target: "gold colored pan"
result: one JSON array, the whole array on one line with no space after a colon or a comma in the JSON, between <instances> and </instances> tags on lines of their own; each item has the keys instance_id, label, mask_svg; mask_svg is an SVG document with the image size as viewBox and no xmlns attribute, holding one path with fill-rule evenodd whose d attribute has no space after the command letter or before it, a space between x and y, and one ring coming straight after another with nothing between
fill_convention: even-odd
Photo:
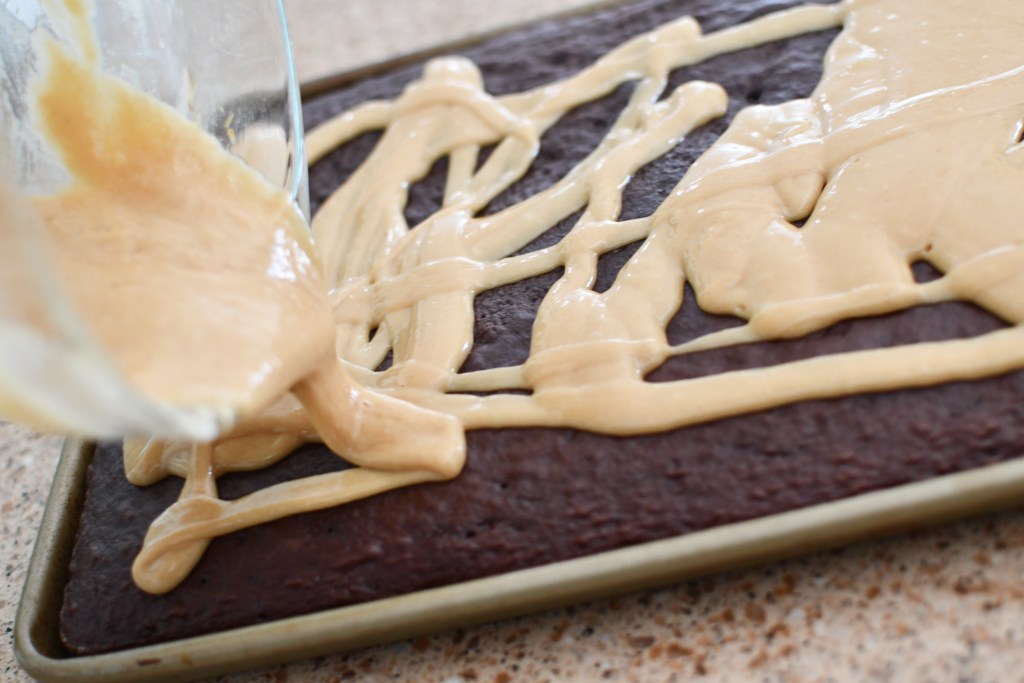
<instances>
[{"instance_id":1,"label":"gold colored pan","mask_svg":"<svg viewBox=\"0 0 1024 683\"><path fill-rule=\"evenodd\" d=\"M335 652L498 619L791 556L1019 504L1024 497L1024 458L789 512L545 566L255 626L178 641L95 656L73 657L59 644L58 621L68 565L85 488L85 473L94 450L90 444L70 440L64 447L32 559L15 625L15 651L25 670L42 681L184 681Z\"/></svg>"},{"instance_id":2,"label":"gold colored pan","mask_svg":"<svg viewBox=\"0 0 1024 683\"><path fill-rule=\"evenodd\" d=\"M522 614L774 560L1017 505L1024 501L1024 456L1008 462L869 493L828 503L549 565L249 627L172 642L93 656L74 656L62 646L59 635L59 615L86 484L86 472L95 447L89 443L70 439L65 445L45 511L16 618L14 639L17 658L28 673L44 682L188 681L220 674L313 657ZM358 78L415 61L453 46L446 45L355 72L308 83L302 90L307 97ZM606 0L586 9L619 2ZM477 42L480 36L458 44Z\"/></svg>"}]
</instances>

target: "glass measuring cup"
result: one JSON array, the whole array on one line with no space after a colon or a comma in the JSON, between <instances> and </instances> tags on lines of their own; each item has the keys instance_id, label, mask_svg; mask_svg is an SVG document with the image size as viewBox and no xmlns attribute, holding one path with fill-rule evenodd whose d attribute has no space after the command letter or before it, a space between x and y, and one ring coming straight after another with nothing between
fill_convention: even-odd
<instances>
[{"instance_id":1,"label":"glass measuring cup","mask_svg":"<svg viewBox=\"0 0 1024 683\"><path fill-rule=\"evenodd\" d=\"M25 198L54 192L68 181L68 171L41 134L33 105L33 90L41 70L40 38L50 37L67 46L77 45L76 28L67 11L76 4L18 0L0 0L0 57L2 88L0 99L0 331L0 417L100 438L136 434L209 440L235 420L235 405L168 405L145 395L121 374L75 308L54 265L40 222ZM281 0L148 0L105 0L89 10L101 52L100 69L163 102L216 138L222 146L286 191L293 203L308 219L308 197L300 104Z\"/></svg>"}]
</instances>

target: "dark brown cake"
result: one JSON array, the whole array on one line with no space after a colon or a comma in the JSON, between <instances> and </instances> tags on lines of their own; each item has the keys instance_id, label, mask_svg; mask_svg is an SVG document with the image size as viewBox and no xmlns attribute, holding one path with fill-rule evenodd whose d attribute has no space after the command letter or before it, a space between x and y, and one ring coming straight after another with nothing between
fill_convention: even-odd
<instances>
[{"instance_id":1,"label":"dark brown cake","mask_svg":"<svg viewBox=\"0 0 1024 683\"><path fill-rule=\"evenodd\" d=\"M149 523L177 497L182 482L174 478L141 490L125 481L119 445L100 444L90 469L87 495L62 615L62 636L73 653L95 653L222 630L506 572L770 514L1015 458L1024 445L1024 371L985 381L803 403L650 436L617 438L561 429L506 429L469 432L468 466L457 480L396 491L337 508L288 518L216 539L188 580L165 596L148 596L133 585L129 569ZM499 38L465 51L482 69L490 92L518 91L575 72L623 40L684 13L694 14L708 30L738 23L793 2L683 0L640 3L580 18L554 20ZM979 335L1004 324L970 304L949 303L843 323L800 340L762 343L673 358L648 378L663 381L852 350ZM721 83L730 94L730 115L749 102L781 102L809 94L820 77L820 59L835 33L826 31L721 57L673 75L674 84L699 77ZM481 294L476 302L475 346L464 370L517 364L526 358L534 311L558 272ZM626 87L606 99L575 110L547 134L532 172L488 207L495 211L555 181L594 146L629 95ZM624 197L624 219L650 214L689 165L726 126L725 119L705 127L635 176ZM310 445L265 471L225 476L218 481L222 497L235 498L277 481L345 468L346 464L321 446ZM308 127L368 98L395 96L421 69L411 66L308 102ZM370 150L375 136L364 135L311 169L314 208ZM669 342L680 342L739 321L702 314L691 295L669 328ZM436 208L443 183L441 167L413 189L407 213L412 225ZM598 288L604 289L636 245L605 256ZM565 221L526 249L554 243L571 222ZM936 276L926 265L914 269L920 280Z\"/></svg>"}]
</instances>

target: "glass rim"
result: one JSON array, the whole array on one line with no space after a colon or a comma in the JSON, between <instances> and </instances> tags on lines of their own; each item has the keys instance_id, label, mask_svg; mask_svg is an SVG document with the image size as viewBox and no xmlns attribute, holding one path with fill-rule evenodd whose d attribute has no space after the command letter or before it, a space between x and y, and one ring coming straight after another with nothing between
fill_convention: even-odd
<instances>
[{"instance_id":1,"label":"glass rim","mask_svg":"<svg viewBox=\"0 0 1024 683\"><path fill-rule=\"evenodd\" d=\"M307 177L307 165L300 88L297 80L293 49L288 29L284 4L284 0L277 0L278 14L284 50L287 76L286 95L291 137L293 144L291 177L285 189L301 211L308 224L311 220Z\"/></svg>"}]
</instances>

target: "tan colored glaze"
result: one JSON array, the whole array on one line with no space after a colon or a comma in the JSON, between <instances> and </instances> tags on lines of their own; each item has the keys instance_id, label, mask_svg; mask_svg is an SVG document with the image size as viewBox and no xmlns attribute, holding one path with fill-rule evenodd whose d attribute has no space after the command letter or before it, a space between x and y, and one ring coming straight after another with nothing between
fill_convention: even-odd
<instances>
[{"instance_id":1,"label":"tan colored glaze","mask_svg":"<svg viewBox=\"0 0 1024 683\"><path fill-rule=\"evenodd\" d=\"M156 593L181 580L202 553L211 536L295 511L335 504L407 483L454 476L464 464L464 435L457 419L361 389L333 356L334 324L329 300L309 230L286 194L223 150L216 140L163 104L97 70L94 38L88 29L88 5L77 1L66 6L83 59L53 42L47 42L45 76L36 89L36 112L41 128L73 179L56 194L32 198L31 206L45 233L59 278L75 309L121 373L148 397L173 405L226 406L245 415L275 415L268 406L292 389L315 427L299 430L304 438L320 438L353 462L374 467L281 487L282 494L253 495L235 505L217 501L212 444L166 450L171 470L187 478L181 500L149 532L164 544L149 544L138 560L140 585ZM298 436L263 437L269 461L301 442ZM129 457L126 465L134 480L144 482L166 474ZM195 542L179 542L196 519L204 523ZM173 552L153 550L173 544Z\"/></svg>"},{"instance_id":2,"label":"tan colored glaze","mask_svg":"<svg viewBox=\"0 0 1024 683\"><path fill-rule=\"evenodd\" d=\"M33 205L45 224L58 273L77 310L124 375L148 395L171 403L242 406L252 412L266 406L330 354L331 318L307 229L286 195L223 151L215 140L160 103L78 62L51 44L48 76L38 95L38 111L45 130L75 181L56 195L35 198ZM290 343L287 331L301 324L315 343Z\"/></svg>"},{"instance_id":3,"label":"tan colored glaze","mask_svg":"<svg viewBox=\"0 0 1024 683\"><path fill-rule=\"evenodd\" d=\"M385 129L367 162L327 201L313 222L335 309L337 355L367 391L322 375L296 393L311 406L355 390L376 398L385 393L458 418L465 428L556 424L618 435L651 432L802 400L989 376L1024 367L1024 153L1016 139L1024 113L1024 26L1016 0L974 3L963 0L856 0L836 6L806 6L705 36L693 20L683 19L631 40L572 78L519 95L488 96L474 65L456 58L438 60L394 102L371 102L311 132L307 140L314 160L361 131ZM139 484L173 473L187 478L182 500L155 523L135 568L136 579L146 590L168 590L183 571L159 572L162 564L191 563L210 537L245 525L431 478L455 476L462 457L427 461L380 460L355 447L349 453L359 468L322 478L281 484L235 502L217 501L213 483L217 472L262 466L320 431L330 444L352 444L351 423L336 427L288 398L210 448L138 442L126 449L129 472ZM726 95L713 83L687 83L661 100L670 69L749 46L840 24L845 28L828 53L824 77L811 97L776 106L752 106L740 112L726 133L695 163L652 217L619 222L621 192L632 173L676 144L688 132L725 112ZM776 366L669 383L646 383L643 377L668 357L733 344L804 335L842 320L952 299L972 301L1006 320L1007 328L978 338L833 355ZM493 216L476 215L529 168L543 133L571 108L609 93L625 81L637 81L630 103L592 154L554 186ZM561 267L565 273L547 294L536 317L529 360L519 367L458 374L472 344L474 294ZM681 305L684 281L692 284L704 311L744 317L748 324L672 348L663 330ZM411 231L402 217L408 186L447 155L449 174L442 209ZM593 292L599 255L641 238L645 241L605 293ZM530 253L511 256L566 216L583 209L581 218L559 245ZM936 282L916 284L909 265L924 258L945 274ZM479 170L475 161L483 145L497 146ZM395 362L387 372L374 372L390 350ZM526 388L529 396L501 392Z\"/></svg>"}]
</instances>

